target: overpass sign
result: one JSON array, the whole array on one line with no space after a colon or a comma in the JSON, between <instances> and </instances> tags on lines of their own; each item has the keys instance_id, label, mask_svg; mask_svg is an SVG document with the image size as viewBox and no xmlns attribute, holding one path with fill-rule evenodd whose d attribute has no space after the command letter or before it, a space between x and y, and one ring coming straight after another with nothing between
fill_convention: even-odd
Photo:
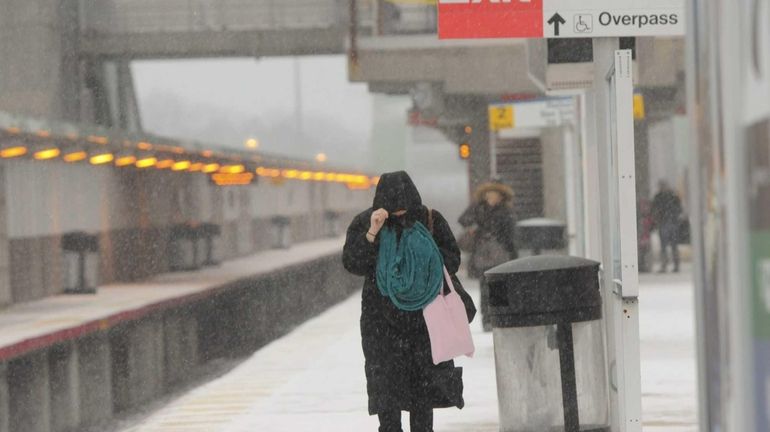
<instances>
[{"instance_id":1,"label":"overpass sign","mask_svg":"<svg viewBox=\"0 0 770 432\"><path fill-rule=\"evenodd\" d=\"M649 36L674 36L685 35L685 0L439 0L439 39L518 38L575 38Z\"/></svg>"}]
</instances>

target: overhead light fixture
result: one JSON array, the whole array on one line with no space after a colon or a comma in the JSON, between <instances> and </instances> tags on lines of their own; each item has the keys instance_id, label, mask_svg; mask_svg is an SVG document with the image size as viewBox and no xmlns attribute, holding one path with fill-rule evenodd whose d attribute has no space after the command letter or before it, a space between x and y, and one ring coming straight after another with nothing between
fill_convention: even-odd
<instances>
[{"instance_id":1,"label":"overhead light fixture","mask_svg":"<svg viewBox=\"0 0 770 432\"><path fill-rule=\"evenodd\" d=\"M158 160L158 161L155 166L156 168L161 169L165 169L170 168L174 165L175 161L175 160L166 158L168 159L166 159Z\"/></svg>"},{"instance_id":2,"label":"overhead light fixture","mask_svg":"<svg viewBox=\"0 0 770 432\"><path fill-rule=\"evenodd\" d=\"M328 158L326 154L324 153L318 153L315 158L316 160L317 161L321 163L326 162Z\"/></svg>"},{"instance_id":3,"label":"overhead light fixture","mask_svg":"<svg viewBox=\"0 0 770 432\"><path fill-rule=\"evenodd\" d=\"M309 180L312 178L313 174L312 172L308 171L302 171L299 176L300 179L303 180Z\"/></svg>"},{"instance_id":4,"label":"overhead light fixture","mask_svg":"<svg viewBox=\"0 0 770 432\"><path fill-rule=\"evenodd\" d=\"M220 165L217 163L213 163L209 164L205 164L202 169L202 172L207 173L212 173L217 171L220 169Z\"/></svg>"},{"instance_id":5,"label":"overhead light fixture","mask_svg":"<svg viewBox=\"0 0 770 432\"><path fill-rule=\"evenodd\" d=\"M5 158L12 158L19 157L25 155L28 151L25 146L15 146L6 148L0 150L0 157Z\"/></svg>"},{"instance_id":6,"label":"overhead light fixture","mask_svg":"<svg viewBox=\"0 0 770 432\"><path fill-rule=\"evenodd\" d=\"M191 166L191 162L187 160L183 160L185 161L179 161L175 163L171 166L172 171L183 171L189 169Z\"/></svg>"},{"instance_id":7,"label":"overhead light fixture","mask_svg":"<svg viewBox=\"0 0 770 432\"><path fill-rule=\"evenodd\" d=\"M51 147L36 151L33 155L34 159L39 160L49 160L57 157L61 154L61 150L55 147Z\"/></svg>"},{"instance_id":8,"label":"overhead light fixture","mask_svg":"<svg viewBox=\"0 0 770 432\"><path fill-rule=\"evenodd\" d=\"M108 137L102 136L91 135L87 137L87 141L93 143L98 144L105 145L109 143L109 139L107 138Z\"/></svg>"},{"instance_id":9,"label":"overhead light fixture","mask_svg":"<svg viewBox=\"0 0 770 432\"><path fill-rule=\"evenodd\" d=\"M134 165L137 161L137 157L132 154L125 154L118 156L115 160L115 165L118 167L125 167Z\"/></svg>"},{"instance_id":10,"label":"overhead light fixture","mask_svg":"<svg viewBox=\"0 0 770 432\"><path fill-rule=\"evenodd\" d=\"M238 164L240 165L226 165L221 167L220 170L221 173L232 174L239 174L244 172L245 171L245 167L246 166Z\"/></svg>"},{"instance_id":11,"label":"overhead light fixture","mask_svg":"<svg viewBox=\"0 0 770 432\"><path fill-rule=\"evenodd\" d=\"M201 162L197 162L191 164L188 170L190 172L199 172L203 170L204 164Z\"/></svg>"},{"instance_id":12,"label":"overhead light fixture","mask_svg":"<svg viewBox=\"0 0 770 432\"><path fill-rule=\"evenodd\" d=\"M255 138L251 138L247 140L246 139L245 145L247 148L254 149L258 148L260 145L260 141Z\"/></svg>"},{"instance_id":13,"label":"overhead light fixture","mask_svg":"<svg viewBox=\"0 0 770 432\"><path fill-rule=\"evenodd\" d=\"M227 186L248 185L252 183L254 178L254 174L250 173L222 173L220 172L212 174L211 178L214 183L219 186Z\"/></svg>"},{"instance_id":14,"label":"overhead light fixture","mask_svg":"<svg viewBox=\"0 0 770 432\"><path fill-rule=\"evenodd\" d=\"M87 152L79 149L70 150L64 154L63 159L65 162L72 163L81 161L85 160L88 156Z\"/></svg>"},{"instance_id":15,"label":"overhead light fixture","mask_svg":"<svg viewBox=\"0 0 770 432\"><path fill-rule=\"evenodd\" d=\"M138 168L149 168L155 166L157 162L157 158L156 158L152 156L147 156L149 157L144 157L139 159L135 162L135 166Z\"/></svg>"},{"instance_id":16,"label":"overhead light fixture","mask_svg":"<svg viewBox=\"0 0 770 432\"><path fill-rule=\"evenodd\" d=\"M137 143L137 148L147 151L152 150L153 146L151 143L147 142L141 142Z\"/></svg>"},{"instance_id":17,"label":"overhead light fixture","mask_svg":"<svg viewBox=\"0 0 770 432\"><path fill-rule=\"evenodd\" d=\"M114 155L111 153L103 153L96 155L92 156L89 160L92 165L101 165L112 162L114 159Z\"/></svg>"}]
</instances>

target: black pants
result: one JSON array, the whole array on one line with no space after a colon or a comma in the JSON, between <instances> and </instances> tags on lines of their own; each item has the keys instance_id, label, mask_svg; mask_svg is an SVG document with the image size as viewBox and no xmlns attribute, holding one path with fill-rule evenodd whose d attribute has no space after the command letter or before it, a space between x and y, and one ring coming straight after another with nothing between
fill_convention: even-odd
<instances>
[{"instance_id":1,"label":"black pants","mask_svg":"<svg viewBox=\"0 0 770 432\"><path fill-rule=\"evenodd\" d=\"M426 410L428 411L414 412L410 412L410 432L433 432L433 410ZM389 412L377 414L380 422L379 432L402 432L401 423L401 411L389 411Z\"/></svg>"},{"instance_id":2,"label":"black pants","mask_svg":"<svg viewBox=\"0 0 770 432\"><path fill-rule=\"evenodd\" d=\"M669 261L668 250L670 247L674 265L674 270L678 272L680 265L680 258L678 248L678 228L676 224L670 223L671 224L666 224L660 227L659 233L661 245L661 271L666 271Z\"/></svg>"}]
</instances>

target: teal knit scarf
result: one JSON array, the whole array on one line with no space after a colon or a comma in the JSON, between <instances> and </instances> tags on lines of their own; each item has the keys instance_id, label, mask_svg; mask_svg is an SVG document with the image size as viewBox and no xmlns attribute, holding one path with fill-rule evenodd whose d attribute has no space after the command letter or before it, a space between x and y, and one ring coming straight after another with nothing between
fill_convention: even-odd
<instances>
[{"instance_id":1,"label":"teal knit scarf","mask_svg":"<svg viewBox=\"0 0 770 432\"><path fill-rule=\"evenodd\" d=\"M397 234L390 228L383 228L380 234L380 242L376 273L377 285L381 294L390 298L396 307L405 311L418 311L435 299L443 285L443 259L431 234L422 223L417 222L411 227L403 230L400 241L397 240Z\"/></svg>"}]
</instances>

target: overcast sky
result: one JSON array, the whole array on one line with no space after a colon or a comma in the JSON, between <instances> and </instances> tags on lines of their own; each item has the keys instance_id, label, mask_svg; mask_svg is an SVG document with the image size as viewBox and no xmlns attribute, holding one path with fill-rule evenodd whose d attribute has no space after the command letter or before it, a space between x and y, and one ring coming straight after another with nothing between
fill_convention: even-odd
<instances>
[{"instance_id":1,"label":"overcast sky","mask_svg":"<svg viewBox=\"0 0 770 432\"><path fill-rule=\"evenodd\" d=\"M185 138L196 138L236 146L241 145L246 135L260 133L270 135L270 141L278 141L276 137L285 132L288 138L292 133L289 125L296 124L295 64L300 63L301 93L305 131L305 135L314 135L319 123L325 124L343 136L331 137L325 132L326 140L347 140L362 148L367 144L371 127L372 101L365 84L349 84L347 77L347 63L344 56L323 57L285 58L255 59L251 58L159 61L134 62L133 67L134 80L144 127L148 131ZM270 151L280 150L275 143L265 143ZM214 123L202 128L201 123Z\"/></svg>"}]
</instances>

